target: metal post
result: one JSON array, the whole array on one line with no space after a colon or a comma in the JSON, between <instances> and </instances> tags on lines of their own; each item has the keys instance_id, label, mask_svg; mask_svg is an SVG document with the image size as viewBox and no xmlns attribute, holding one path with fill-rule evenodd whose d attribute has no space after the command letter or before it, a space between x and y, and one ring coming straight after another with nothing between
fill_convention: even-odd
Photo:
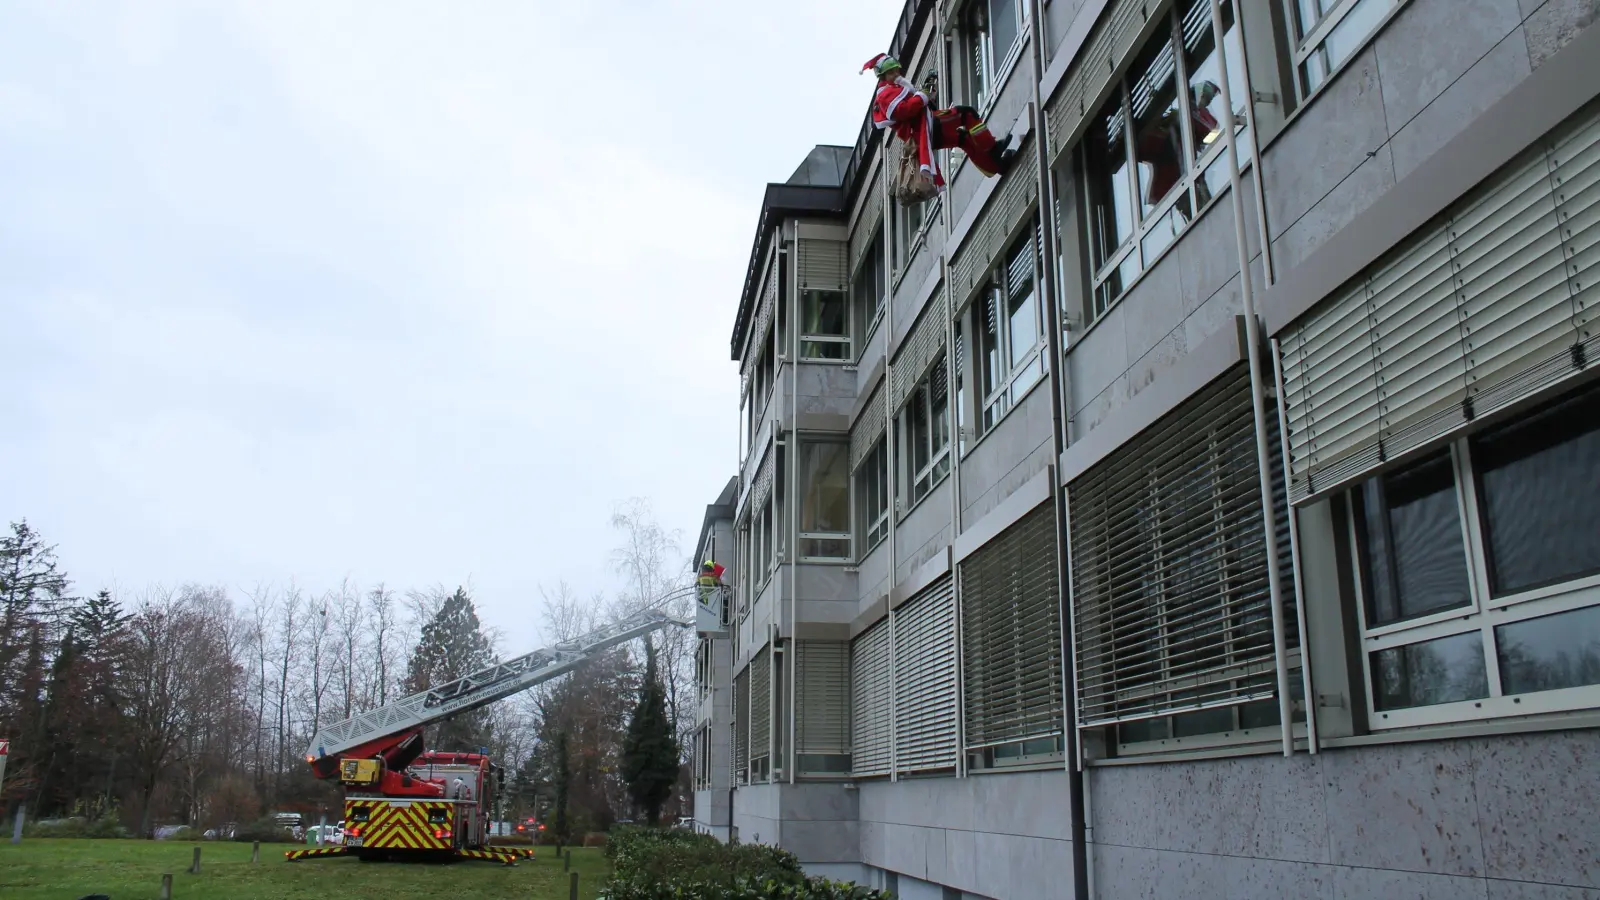
<instances>
[{"instance_id":1,"label":"metal post","mask_svg":"<svg viewBox=\"0 0 1600 900\"><path fill-rule=\"evenodd\" d=\"M173 876L170 874L163 874L162 879L160 893L160 900L171 900L172 896L172 888Z\"/></svg>"},{"instance_id":2,"label":"metal post","mask_svg":"<svg viewBox=\"0 0 1600 900\"><path fill-rule=\"evenodd\" d=\"M579 873L573 872L570 876L569 900L578 900L579 896Z\"/></svg>"},{"instance_id":3,"label":"metal post","mask_svg":"<svg viewBox=\"0 0 1600 900\"><path fill-rule=\"evenodd\" d=\"M1287 516L1290 532L1290 548L1294 582L1297 625L1307 732L1308 753L1318 754L1317 706L1310 661L1310 647L1308 641L1305 587L1300 550L1300 540L1297 508L1288 502L1286 497ZM1275 337L1271 342L1272 359L1277 397L1281 448L1280 457L1284 470L1283 474L1286 494L1289 484L1288 462L1290 458L1288 431L1285 410L1285 388L1280 343Z\"/></svg>"},{"instance_id":4,"label":"metal post","mask_svg":"<svg viewBox=\"0 0 1600 900\"><path fill-rule=\"evenodd\" d=\"M571 863L571 853L569 852L562 856L563 860L563 871L565 872L570 871Z\"/></svg>"},{"instance_id":5,"label":"metal post","mask_svg":"<svg viewBox=\"0 0 1600 900\"><path fill-rule=\"evenodd\" d=\"M319 821L316 844L319 847L323 846L325 842L326 816L325 809L319 814Z\"/></svg>"},{"instance_id":6,"label":"metal post","mask_svg":"<svg viewBox=\"0 0 1600 900\"><path fill-rule=\"evenodd\" d=\"M23 830L25 818L25 804L19 804L15 816L12 840L11 844L20 844L22 839Z\"/></svg>"},{"instance_id":7,"label":"metal post","mask_svg":"<svg viewBox=\"0 0 1600 900\"><path fill-rule=\"evenodd\" d=\"M1228 76L1219 78L1223 108L1222 125L1226 138L1226 146L1241 284L1241 295L1246 333L1246 352L1251 390L1265 545L1283 752L1286 757L1293 755L1292 710L1288 694L1285 624L1283 614L1281 577L1273 509L1270 456L1264 407L1265 389L1260 357L1263 346L1255 307L1247 244L1237 143L1237 129ZM1222 0L1210 0L1213 32L1220 72L1228 73L1227 50L1221 26Z\"/></svg>"},{"instance_id":8,"label":"metal post","mask_svg":"<svg viewBox=\"0 0 1600 900\"><path fill-rule=\"evenodd\" d=\"M202 848L196 845L193 849L193 861L189 871L192 874L199 874L201 870L201 860Z\"/></svg>"},{"instance_id":9,"label":"metal post","mask_svg":"<svg viewBox=\"0 0 1600 900\"><path fill-rule=\"evenodd\" d=\"M260 841L253 841L252 847L251 862L253 864L258 864L260 857Z\"/></svg>"}]
</instances>

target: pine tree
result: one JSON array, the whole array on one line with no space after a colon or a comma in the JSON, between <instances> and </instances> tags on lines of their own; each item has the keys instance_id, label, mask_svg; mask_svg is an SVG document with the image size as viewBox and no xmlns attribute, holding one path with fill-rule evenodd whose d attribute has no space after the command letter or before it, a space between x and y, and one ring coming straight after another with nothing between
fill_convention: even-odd
<instances>
[{"instance_id":1,"label":"pine tree","mask_svg":"<svg viewBox=\"0 0 1600 900\"><path fill-rule=\"evenodd\" d=\"M629 725L623 749L623 775L634 803L643 810L649 825L658 825L662 807L670 796L678 780L680 764L679 748L666 707L666 696L657 669L656 654L653 644L646 642L647 664L638 702Z\"/></svg>"},{"instance_id":2,"label":"pine tree","mask_svg":"<svg viewBox=\"0 0 1600 900\"><path fill-rule=\"evenodd\" d=\"M0 683L11 681L19 675L14 668L27 647L35 625L55 625L67 600L68 578L58 568L54 547L45 544L42 537L24 521L11 524L11 534L0 537Z\"/></svg>"},{"instance_id":3,"label":"pine tree","mask_svg":"<svg viewBox=\"0 0 1600 900\"><path fill-rule=\"evenodd\" d=\"M410 691L418 692L447 683L493 664L494 656L490 640L483 632L472 601L464 589L458 588L424 627L408 667L407 686ZM436 749L472 752L489 745L489 716L485 709L456 715L438 726L429 743Z\"/></svg>"}]
</instances>

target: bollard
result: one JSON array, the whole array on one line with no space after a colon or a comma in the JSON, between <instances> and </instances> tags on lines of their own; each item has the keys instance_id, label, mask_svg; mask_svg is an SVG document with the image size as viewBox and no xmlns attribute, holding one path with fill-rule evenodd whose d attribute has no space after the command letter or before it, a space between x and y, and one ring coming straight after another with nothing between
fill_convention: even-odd
<instances>
[{"instance_id":1,"label":"bollard","mask_svg":"<svg viewBox=\"0 0 1600 900\"><path fill-rule=\"evenodd\" d=\"M196 845L193 849L193 861L189 871L192 874L199 874L201 870L201 847Z\"/></svg>"},{"instance_id":2,"label":"bollard","mask_svg":"<svg viewBox=\"0 0 1600 900\"><path fill-rule=\"evenodd\" d=\"M579 894L579 873L573 872L570 876L570 887L569 896L570 900L578 900Z\"/></svg>"},{"instance_id":3,"label":"bollard","mask_svg":"<svg viewBox=\"0 0 1600 900\"><path fill-rule=\"evenodd\" d=\"M252 864L258 864L260 855L260 841L253 841L251 861Z\"/></svg>"},{"instance_id":4,"label":"bollard","mask_svg":"<svg viewBox=\"0 0 1600 900\"><path fill-rule=\"evenodd\" d=\"M173 876L169 874L163 874L160 895L160 900L172 900L172 886Z\"/></svg>"},{"instance_id":5,"label":"bollard","mask_svg":"<svg viewBox=\"0 0 1600 900\"><path fill-rule=\"evenodd\" d=\"M563 871L565 872L570 871L571 861L571 855L569 851L563 857Z\"/></svg>"},{"instance_id":6,"label":"bollard","mask_svg":"<svg viewBox=\"0 0 1600 900\"><path fill-rule=\"evenodd\" d=\"M11 844L21 844L25 815L25 805L19 804L15 817L13 834Z\"/></svg>"}]
</instances>

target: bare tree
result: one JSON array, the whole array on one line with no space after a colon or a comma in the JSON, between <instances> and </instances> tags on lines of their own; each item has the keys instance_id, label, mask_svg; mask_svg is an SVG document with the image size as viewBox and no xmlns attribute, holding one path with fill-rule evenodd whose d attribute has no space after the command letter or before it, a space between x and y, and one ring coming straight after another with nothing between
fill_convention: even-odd
<instances>
[{"instance_id":1,"label":"bare tree","mask_svg":"<svg viewBox=\"0 0 1600 900\"><path fill-rule=\"evenodd\" d=\"M612 552L613 567L628 581L628 589L618 600L618 614L626 614L649 608L661 608L676 616L692 619L694 612L692 595L681 590L690 586L685 574L688 565L681 549L681 532L664 529L656 519L650 501L635 497L619 505L611 519L611 526L621 534L622 541ZM693 658L696 640L692 633L679 629L670 629L651 638L658 650L658 666L666 688L669 714L679 735L680 745L686 746L693 719L688 706L693 697Z\"/></svg>"},{"instance_id":2,"label":"bare tree","mask_svg":"<svg viewBox=\"0 0 1600 900\"><path fill-rule=\"evenodd\" d=\"M365 706L361 699L360 683L370 678L370 670L360 657L365 641L366 616L359 592L345 578L334 598L334 615L337 634L335 649L335 664L340 684L342 718L348 719L358 711L358 706Z\"/></svg>"},{"instance_id":3,"label":"bare tree","mask_svg":"<svg viewBox=\"0 0 1600 900\"><path fill-rule=\"evenodd\" d=\"M302 615L305 604L298 588L291 584L279 606L279 621L276 626L279 642L279 667L277 673L277 711L276 752L273 760L274 794L281 796L292 721L290 681L293 671L292 667L304 630Z\"/></svg>"},{"instance_id":4,"label":"bare tree","mask_svg":"<svg viewBox=\"0 0 1600 900\"><path fill-rule=\"evenodd\" d=\"M400 645L395 639L401 613L397 607L395 595L380 582L367 596L367 600L373 643L371 664L374 670L373 684L375 691L369 693L369 704L380 706L386 704L396 665L394 654Z\"/></svg>"}]
</instances>

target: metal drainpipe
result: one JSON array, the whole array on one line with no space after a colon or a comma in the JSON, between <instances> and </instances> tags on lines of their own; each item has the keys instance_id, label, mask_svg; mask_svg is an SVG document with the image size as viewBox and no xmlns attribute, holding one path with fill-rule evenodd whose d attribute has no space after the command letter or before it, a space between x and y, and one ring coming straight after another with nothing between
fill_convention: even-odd
<instances>
[{"instance_id":1,"label":"metal drainpipe","mask_svg":"<svg viewBox=\"0 0 1600 900\"><path fill-rule=\"evenodd\" d=\"M1225 73L1219 80L1224 109L1221 123L1225 134L1240 276L1242 302L1246 332L1246 353L1250 382L1269 588L1283 752L1286 757L1293 755L1292 711L1289 696L1281 578L1272 498L1271 463L1264 406L1266 390L1261 369L1261 349L1260 324L1256 315L1245 227L1235 121L1229 81ZM1222 0L1210 0L1213 32L1221 72L1228 73L1227 50L1221 26Z\"/></svg>"},{"instance_id":2,"label":"metal drainpipe","mask_svg":"<svg viewBox=\"0 0 1600 900\"><path fill-rule=\"evenodd\" d=\"M898 564L897 537L899 516L898 457L896 436L894 431L893 376L890 353L894 328L894 312L893 241L890 234L896 227L889 183L893 176L890 170L889 153L890 142L886 132L880 144L880 163L883 176L880 180L880 190L883 213L883 258L886 290L884 320L881 326L885 350L884 390L886 470L889 491L888 572L888 589L886 593L886 626L890 629L890 781L895 781L893 727L893 628L892 617L887 608L891 602Z\"/></svg>"},{"instance_id":3,"label":"metal drainpipe","mask_svg":"<svg viewBox=\"0 0 1600 900\"><path fill-rule=\"evenodd\" d=\"M1057 461L1065 450L1064 415L1065 364L1058 290L1055 277L1056 239L1053 211L1055 200L1050 172L1049 140L1042 89L1045 61L1044 6L1042 0L1031 0L1032 88L1032 123L1039 202L1039 232L1042 237L1036 268L1042 307L1046 315L1047 350L1050 355L1052 447ZM1087 798L1088 780L1084 777L1078 747L1075 703L1069 701L1075 694L1075 667L1067 663L1073 656L1074 643L1069 626L1071 611L1066 599L1070 584L1067 492L1057 483L1051 489L1055 504L1058 573L1058 602L1062 606L1063 686L1073 685L1073 689L1063 693L1063 745L1069 747L1065 765L1068 780L1073 862L1073 893L1076 900L1091 900L1088 846ZM1054 463L1046 471L1059 472Z\"/></svg>"},{"instance_id":4,"label":"metal drainpipe","mask_svg":"<svg viewBox=\"0 0 1600 900\"><path fill-rule=\"evenodd\" d=\"M793 446L786 458L790 488L788 492L791 511L788 613L789 650L795 649L798 615L798 600L797 591L799 548L799 471L798 400L800 309L798 260L799 232L797 227L790 274L791 370L791 400L790 413L795 424ZM795 733L795 691L796 653L784 652L784 668L788 674L790 690L784 698L788 706L784 738L787 744L784 760L788 784L795 784L797 737ZM781 837L783 818L780 805L778 828ZM777 697L776 680L772 692ZM774 635L774 644L781 635Z\"/></svg>"},{"instance_id":5,"label":"metal drainpipe","mask_svg":"<svg viewBox=\"0 0 1600 900\"><path fill-rule=\"evenodd\" d=\"M941 218L944 238L938 262L941 270L941 286L946 302L946 330L947 406L950 419L951 497L951 543L962 533L964 526L961 513L962 477L960 396L954 388L960 374L956 367L955 295L949 280L950 239L953 233L953 207L947 194L941 201ZM950 572L952 599L958 648L955 658L955 690L958 710L955 723L956 743L956 777L967 776L963 707L964 689L964 668L959 650L959 637L962 625L962 595L952 552ZM949 42L946 37L948 18L942 15L935 30L940 72L950 72ZM946 152L944 160L947 172L950 153Z\"/></svg>"}]
</instances>

